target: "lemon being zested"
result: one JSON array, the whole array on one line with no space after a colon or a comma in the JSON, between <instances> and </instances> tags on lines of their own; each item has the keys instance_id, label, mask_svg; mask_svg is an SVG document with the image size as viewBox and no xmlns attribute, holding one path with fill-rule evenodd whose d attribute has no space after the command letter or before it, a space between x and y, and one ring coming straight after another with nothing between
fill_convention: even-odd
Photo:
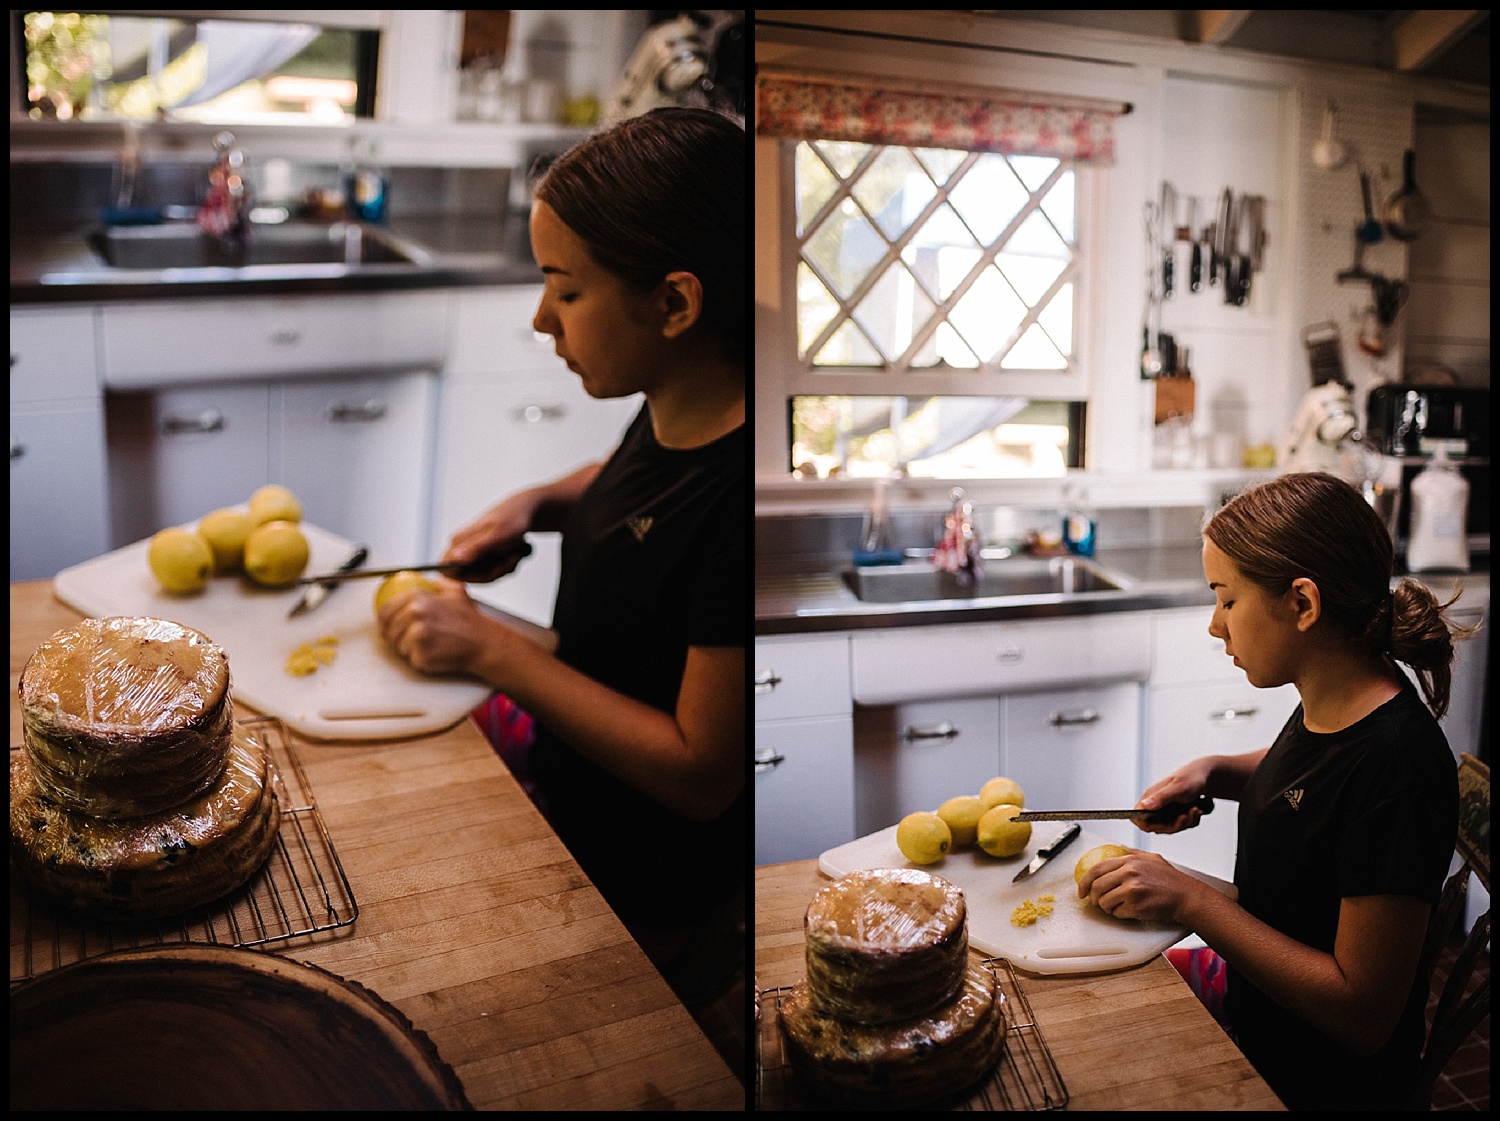
<instances>
[{"instance_id":1,"label":"lemon being zested","mask_svg":"<svg viewBox=\"0 0 1500 1121\"><path fill-rule=\"evenodd\" d=\"M1087 871L1101 861L1129 855L1130 850L1123 846L1116 844L1105 844L1086 851L1079 859L1075 867L1075 882L1080 882Z\"/></svg>"},{"instance_id":2,"label":"lemon being zested","mask_svg":"<svg viewBox=\"0 0 1500 1121\"><path fill-rule=\"evenodd\" d=\"M977 840L981 849L989 855L1002 858L1015 856L1024 850L1029 842L1032 831L1032 823L1014 820L1015 816L1022 812L1019 806L1002 803L987 810L978 823Z\"/></svg>"},{"instance_id":3,"label":"lemon being zested","mask_svg":"<svg viewBox=\"0 0 1500 1121\"><path fill-rule=\"evenodd\" d=\"M186 594L202 591L213 573L214 559L209 543L197 533L180 527L168 527L153 536L148 547L148 566L164 590L177 594Z\"/></svg>"},{"instance_id":4,"label":"lemon being zested","mask_svg":"<svg viewBox=\"0 0 1500 1121\"><path fill-rule=\"evenodd\" d=\"M256 490L249 499L248 510L251 519L258 525L273 521L301 522L302 510L299 500L289 488L278 484L268 484Z\"/></svg>"},{"instance_id":5,"label":"lemon being zested","mask_svg":"<svg viewBox=\"0 0 1500 1121\"><path fill-rule=\"evenodd\" d=\"M374 595L374 611L378 614L386 603L416 591L437 592L437 584L416 571L404 570L387 577L382 581Z\"/></svg>"},{"instance_id":6,"label":"lemon being zested","mask_svg":"<svg viewBox=\"0 0 1500 1121\"><path fill-rule=\"evenodd\" d=\"M919 811L905 816L898 825L896 835L897 845L903 856L917 864L931 864L941 859L952 846L952 834L947 824L935 812Z\"/></svg>"},{"instance_id":7,"label":"lemon being zested","mask_svg":"<svg viewBox=\"0 0 1500 1121\"><path fill-rule=\"evenodd\" d=\"M293 583L302 573L308 563L310 552L307 540L297 525L287 521L272 521L256 528L245 541L244 572L251 580L263 586L280 587Z\"/></svg>"},{"instance_id":8,"label":"lemon being zested","mask_svg":"<svg viewBox=\"0 0 1500 1121\"><path fill-rule=\"evenodd\" d=\"M955 847L971 845L976 841L978 823L985 810L978 796L962 795L947 799L936 812L949 827L952 834L952 842Z\"/></svg>"}]
</instances>

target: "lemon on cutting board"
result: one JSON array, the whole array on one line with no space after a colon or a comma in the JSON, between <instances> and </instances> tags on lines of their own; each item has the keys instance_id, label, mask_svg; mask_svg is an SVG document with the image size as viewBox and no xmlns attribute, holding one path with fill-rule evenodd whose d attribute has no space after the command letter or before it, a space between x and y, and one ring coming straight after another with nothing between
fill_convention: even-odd
<instances>
[{"instance_id":1,"label":"lemon on cutting board","mask_svg":"<svg viewBox=\"0 0 1500 1121\"><path fill-rule=\"evenodd\" d=\"M1000 804L1008 804L1023 808L1025 804L1025 797L1021 787L1013 780L1007 777L1000 776L988 780L981 789L979 798L986 811Z\"/></svg>"},{"instance_id":2,"label":"lemon on cutting board","mask_svg":"<svg viewBox=\"0 0 1500 1121\"><path fill-rule=\"evenodd\" d=\"M302 507L296 495L288 488L279 484L268 484L256 490L251 496L248 503L248 513L255 524L260 525L275 521L300 522L302 518Z\"/></svg>"},{"instance_id":3,"label":"lemon on cutting board","mask_svg":"<svg viewBox=\"0 0 1500 1121\"><path fill-rule=\"evenodd\" d=\"M1030 822L1013 820L1023 810L1015 804L1001 803L987 810L978 823L977 838L980 848L990 856L1003 858L1016 856L1025 849L1031 839L1032 827Z\"/></svg>"},{"instance_id":4,"label":"lemon on cutting board","mask_svg":"<svg viewBox=\"0 0 1500 1121\"><path fill-rule=\"evenodd\" d=\"M952 835L952 843L954 847L973 845L977 838L978 823L984 812L984 808L979 798L973 795L960 795L949 799L942 804L937 811L938 816L948 825Z\"/></svg>"},{"instance_id":5,"label":"lemon on cutting board","mask_svg":"<svg viewBox=\"0 0 1500 1121\"><path fill-rule=\"evenodd\" d=\"M909 860L917 864L931 864L941 859L952 846L952 834L948 825L938 814L927 811L918 811L905 816L897 826L896 839L899 850Z\"/></svg>"},{"instance_id":6,"label":"lemon on cutting board","mask_svg":"<svg viewBox=\"0 0 1500 1121\"><path fill-rule=\"evenodd\" d=\"M386 577L380 584L374 595L373 607L377 616L385 605L410 593L418 591L436 592L438 588L434 582L421 574L410 570L404 570Z\"/></svg>"},{"instance_id":7,"label":"lemon on cutting board","mask_svg":"<svg viewBox=\"0 0 1500 1121\"><path fill-rule=\"evenodd\" d=\"M213 510L198 521L197 531L208 543L212 551L216 573L223 574L237 572L242 568L246 540L257 524L247 512L231 507Z\"/></svg>"},{"instance_id":8,"label":"lemon on cutting board","mask_svg":"<svg viewBox=\"0 0 1500 1121\"><path fill-rule=\"evenodd\" d=\"M153 536L148 547L148 566L164 590L176 594L189 594L201 591L207 584L214 570L214 556L208 541L194 531L179 527L170 527L160 531Z\"/></svg>"},{"instance_id":9,"label":"lemon on cutting board","mask_svg":"<svg viewBox=\"0 0 1500 1121\"><path fill-rule=\"evenodd\" d=\"M1129 855L1130 850L1122 845L1112 843L1098 846L1087 851L1080 857L1075 867L1075 882L1080 882L1087 871L1101 861Z\"/></svg>"},{"instance_id":10,"label":"lemon on cutting board","mask_svg":"<svg viewBox=\"0 0 1500 1121\"><path fill-rule=\"evenodd\" d=\"M268 587L282 587L292 584L304 571L310 556L310 547L299 526L289 521L275 520L259 526L251 532L245 543L244 558L244 572L254 583Z\"/></svg>"}]
</instances>

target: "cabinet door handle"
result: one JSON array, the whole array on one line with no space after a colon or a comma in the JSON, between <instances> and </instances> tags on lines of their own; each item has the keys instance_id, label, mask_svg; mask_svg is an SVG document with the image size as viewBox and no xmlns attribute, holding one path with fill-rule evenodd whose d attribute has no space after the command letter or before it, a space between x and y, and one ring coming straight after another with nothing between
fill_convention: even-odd
<instances>
[{"instance_id":1,"label":"cabinet door handle","mask_svg":"<svg viewBox=\"0 0 1500 1121\"><path fill-rule=\"evenodd\" d=\"M767 773L773 770L785 761L784 756L777 752L773 748L756 747L754 757L754 768L756 774Z\"/></svg>"},{"instance_id":2,"label":"cabinet door handle","mask_svg":"<svg viewBox=\"0 0 1500 1121\"><path fill-rule=\"evenodd\" d=\"M960 734L960 730L946 720L937 724L924 726L907 726L902 733L902 740L907 743L930 740L952 740Z\"/></svg>"},{"instance_id":3,"label":"cabinet door handle","mask_svg":"<svg viewBox=\"0 0 1500 1121\"><path fill-rule=\"evenodd\" d=\"M515 420L530 424L535 424L546 421L563 419L566 415L566 408L562 405L548 405L530 404L514 410Z\"/></svg>"},{"instance_id":4,"label":"cabinet door handle","mask_svg":"<svg viewBox=\"0 0 1500 1121\"><path fill-rule=\"evenodd\" d=\"M161 425L162 431L167 434L202 433L221 431L226 427L226 420L222 413L214 409L207 409L194 416L183 416L169 415L163 418Z\"/></svg>"},{"instance_id":5,"label":"cabinet door handle","mask_svg":"<svg viewBox=\"0 0 1500 1121\"><path fill-rule=\"evenodd\" d=\"M294 328L279 328L272 331L269 336L269 341L276 345L293 345L301 341L302 335L302 330Z\"/></svg>"},{"instance_id":6,"label":"cabinet door handle","mask_svg":"<svg viewBox=\"0 0 1500 1121\"><path fill-rule=\"evenodd\" d=\"M1226 722L1252 719L1258 712L1258 707L1240 708L1231 707L1210 714L1211 721Z\"/></svg>"},{"instance_id":7,"label":"cabinet door handle","mask_svg":"<svg viewBox=\"0 0 1500 1121\"><path fill-rule=\"evenodd\" d=\"M996 651L996 658L1002 664L1010 665L1018 664L1023 660L1024 654L1023 648L1019 646L1005 646Z\"/></svg>"},{"instance_id":8,"label":"cabinet door handle","mask_svg":"<svg viewBox=\"0 0 1500 1121\"><path fill-rule=\"evenodd\" d=\"M1092 725L1098 723L1103 718L1097 710L1091 709L1083 709L1071 711L1060 711L1053 713L1049 720L1049 724L1053 727L1071 727Z\"/></svg>"},{"instance_id":9,"label":"cabinet door handle","mask_svg":"<svg viewBox=\"0 0 1500 1121\"><path fill-rule=\"evenodd\" d=\"M782 682L782 678L777 675L774 670L766 670L756 672L754 679L754 691L757 696L771 693Z\"/></svg>"},{"instance_id":10,"label":"cabinet door handle","mask_svg":"<svg viewBox=\"0 0 1500 1121\"><path fill-rule=\"evenodd\" d=\"M331 421L337 423L370 422L382 419L387 413L387 403L380 399L370 399L362 402L337 402L329 406L328 416Z\"/></svg>"},{"instance_id":11,"label":"cabinet door handle","mask_svg":"<svg viewBox=\"0 0 1500 1121\"><path fill-rule=\"evenodd\" d=\"M12 439L10 447L10 459L14 461L23 457L26 450L25 446Z\"/></svg>"}]
</instances>

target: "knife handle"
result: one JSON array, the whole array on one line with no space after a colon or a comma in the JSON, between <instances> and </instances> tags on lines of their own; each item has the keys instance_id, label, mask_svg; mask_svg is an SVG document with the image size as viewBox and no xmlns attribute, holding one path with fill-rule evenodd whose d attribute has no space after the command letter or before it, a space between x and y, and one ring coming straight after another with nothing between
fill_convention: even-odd
<instances>
[{"instance_id":1,"label":"knife handle","mask_svg":"<svg viewBox=\"0 0 1500 1121\"><path fill-rule=\"evenodd\" d=\"M1069 844L1081 833L1082 826L1076 822L1070 826L1055 840L1049 845L1039 850L1037 855L1050 858Z\"/></svg>"},{"instance_id":2,"label":"knife handle","mask_svg":"<svg viewBox=\"0 0 1500 1121\"><path fill-rule=\"evenodd\" d=\"M355 551L336 571L339 575L354 571L363 565L368 557L369 549L361 544ZM329 581L325 586L332 588L334 582Z\"/></svg>"}]
</instances>

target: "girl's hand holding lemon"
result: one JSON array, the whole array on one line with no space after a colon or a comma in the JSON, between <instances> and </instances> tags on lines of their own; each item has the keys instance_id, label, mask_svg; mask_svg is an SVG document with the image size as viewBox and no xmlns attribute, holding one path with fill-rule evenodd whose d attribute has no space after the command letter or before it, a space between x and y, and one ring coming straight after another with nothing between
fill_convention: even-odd
<instances>
[{"instance_id":1,"label":"girl's hand holding lemon","mask_svg":"<svg viewBox=\"0 0 1500 1121\"><path fill-rule=\"evenodd\" d=\"M1089 901L1114 918L1147 921L1181 922L1191 896L1195 891L1216 892L1213 887L1174 868L1161 855L1128 849L1122 846L1110 844L1097 847L1083 854L1075 868L1080 897Z\"/></svg>"}]
</instances>

